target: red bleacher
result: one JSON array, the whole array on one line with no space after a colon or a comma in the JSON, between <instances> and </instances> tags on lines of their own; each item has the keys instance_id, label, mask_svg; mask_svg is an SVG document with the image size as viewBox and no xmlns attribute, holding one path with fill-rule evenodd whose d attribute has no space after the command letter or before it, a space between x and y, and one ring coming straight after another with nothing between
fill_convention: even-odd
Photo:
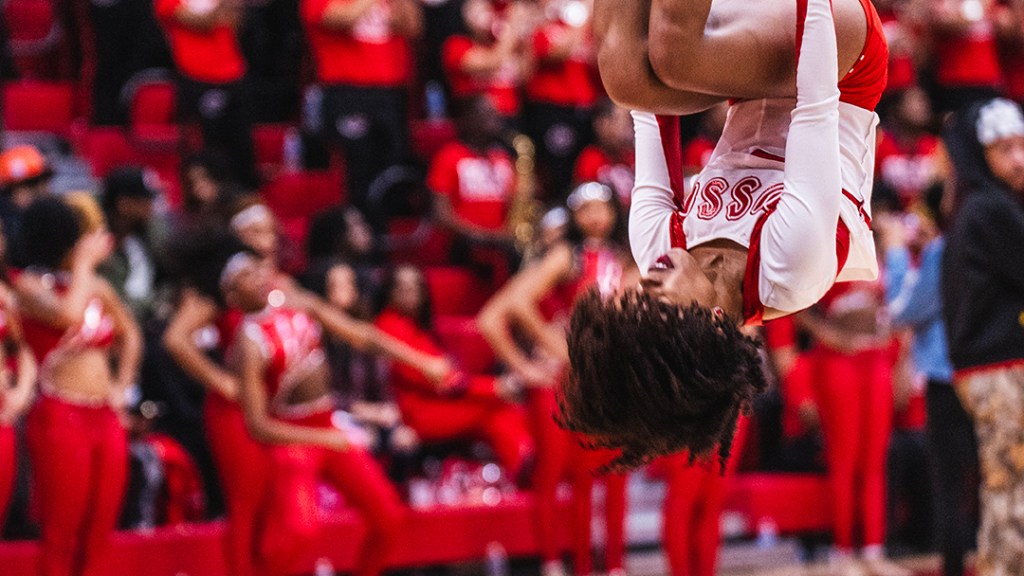
<instances>
[{"instance_id":1,"label":"red bleacher","mask_svg":"<svg viewBox=\"0 0 1024 576\"><path fill-rule=\"evenodd\" d=\"M51 82L32 80L22 80L6 83L2 88L2 98L3 124L5 129L11 131L43 131L65 136L69 135L76 118L75 102L75 85L70 82Z\"/></svg>"},{"instance_id":2,"label":"red bleacher","mask_svg":"<svg viewBox=\"0 0 1024 576\"><path fill-rule=\"evenodd\" d=\"M451 563L482 558L488 542L500 542L512 556L534 556L538 549L532 526L532 497L527 494L517 494L498 506L469 505L453 507L440 506L413 511L391 562L395 568ZM147 533L118 533L115 538L114 564L101 572L110 576L178 576L183 575L226 576L221 547L224 526L220 522L160 529ZM770 474L741 475L734 480L725 510L742 514L751 528L762 518L772 518L783 534L827 530L829 518L822 502L827 501L827 486L822 476ZM353 569L362 528L354 513L346 512L329 516L316 543L309 548L316 553L297 562L295 571L308 571L318 557L328 557L337 570L346 571ZM38 546L31 542L2 542L0 546L0 562L4 576L34 576L38 570ZM568 544L568 530L559 535L564 547ZM563 513L568 514L568 502L562 502Z\"/></svg>"}]
</instances>

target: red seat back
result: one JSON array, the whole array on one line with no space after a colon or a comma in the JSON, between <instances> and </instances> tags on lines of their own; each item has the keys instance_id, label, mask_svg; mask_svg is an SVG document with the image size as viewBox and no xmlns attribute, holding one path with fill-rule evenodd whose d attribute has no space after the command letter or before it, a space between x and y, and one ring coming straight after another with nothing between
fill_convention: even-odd
<instances>
[{"instance_id":1,"label":"red seat back","mask_svg":"<svg viewBox=\"0 0 1024 576\"><path fill-rule=\"evenodd\" d=\"M48 82L29 80L6 83L3 88L2 99L3 120L5 129L13 131L42 131L63 135L67 135L75 118L75 95L74 85L69 82Z\"/></svg>"}]
</instances>

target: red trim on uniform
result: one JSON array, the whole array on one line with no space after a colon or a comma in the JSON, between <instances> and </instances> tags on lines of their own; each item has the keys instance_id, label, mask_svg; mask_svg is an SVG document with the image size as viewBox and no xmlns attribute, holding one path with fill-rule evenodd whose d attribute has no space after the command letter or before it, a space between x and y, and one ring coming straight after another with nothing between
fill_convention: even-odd
<instances>
[{"instance_id":1,"label":"red trim on uniform","mask_svg":"<svg viewBox=\"0 0 1024 576\"><path fill-rule=\"evenodd\" d=\"M807 16L808 4L808 0L797 0L796 5L796 34L795 57L796 64L798 64L800 52L802 44L802 38L804 30L804 24Z\"/></svg>"},{"instance_id":2,"label":"red trim on uniform","mask_svg":"<svg viewBox=\"0 0 1024 576\"><path fill-rule=\"evenodd\" d=\"M683 226L684 222L684 216L679 211L672 214L670 221L670 230L671 244L673 248L680 248L687 251L687 243L685 233Z\"/></svg>"},{"instance_id":3,"label":"red trim on uniform","mask_svg":"<svg viewBox=\"0 0 1024 576\"><path fill-rule=\"evenodd\" d=\"M840 81L838 85L840 92L840 101L862 108L869 111L874 111L887 84L889 65L889 53L887 41L881 20L870 0L860 0L867 22L867 29L864 45L858 59Z\"/></svg>"},{"instance_id":4,"label":"red trim on uniform","mask_svg":"<svg viewBox=\"0 0 1024 576\"><path fill-rule=\"evenodd\" d=\"M954 379L959 379L973 376L990 371L1020 367L1024 367L1024 359L1015 359L995 363L972 367L954 371Z\"/></svg>"},{"instance_id":5,"label":"red trim on uniform","mask_svg":"<svg viewBox=\"0 0 1024 576\"><path fill-rule=\"evenodd\" d=\"M770 153L762 149L756 149L751 152L751 155L760 158L784 163L785 161L784 157Z\"/></svg>"},{"instance_id":6,"label":"red trim on uniform","mask_svg":"<svg viewBox=\"0 0 1024 576\"><path fill-rule=\"evenodd\" d=\"M864 201L858 198L851 193L844 189L843 188L842 194L848 199L856 205L860 214L870 229L872 225L872 220L864 206Z\"/></svg>"},{"instance_id":7,"label":"red trim on uniform","mask_svg":"<svg viewBox=\"0 0 1024 576\"><path fill-rule=\"evenodd\" d=\"M656 117L659 127L662 146L666 161L670 183L677 209L682 209L684 204L683 152L679 116L670 116L658 115Z\"/></svg>"}]
</instances>

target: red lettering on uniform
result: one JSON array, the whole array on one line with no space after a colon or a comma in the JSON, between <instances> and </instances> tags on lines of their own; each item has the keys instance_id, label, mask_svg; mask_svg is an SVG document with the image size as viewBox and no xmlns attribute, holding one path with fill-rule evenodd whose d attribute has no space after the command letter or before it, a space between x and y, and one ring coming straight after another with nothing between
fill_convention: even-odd
<instances>
[{"instance_id":1,"label":"red lettering on uniform","mask_svg":"<svg viewBox=\"0 0 1024 576\"><path fill-rule=\"evenodd\" d=\"M731 221L739 220L747 211L753 202L753 193L761 187L761 181L757 178L753 176L749 176L742 179L733 186L732 191L732 199L729 203L726 209L726 218Z\"/></svg>"},{"instance_id":2,"label":"red lettering on uniform","mask_svg":"<svg viewBox=\"0 0 1024 576\"><path fill-rule=\"evenodd\" d=\"M728 182L722 178L717 177L708 181L701 192L702 202L698 209L697 215L700 219L709 220L714 218L719 214L723 207L723 201L722 197L729 187Z\"/></svg>"},{"instance_id":3,"label":"red lettering on uniform","mask_svg":"<svg viewBox=\"0 0 1024 576\"><path fill-rule=\"evenodd\" d=\"M782 195L784 188L784 183L778 183L771 186L761 195L756 200L751 207L750 214L753 215L759 212L766 212L772 210L778 202Z\"/></svg>"},{"instance_id":4,"label":"red lettering on uniform","mask_svg":"<svg viewBox=\"0 0 1024 576\"><path fill-rule=\"evenodd\" d=\"M696 199L700 192L700 184L695 180L690 194L686 198L683 206L680 212L685 216L689 213L692 208L694 204Z\"/></svg>"}]
</instances>

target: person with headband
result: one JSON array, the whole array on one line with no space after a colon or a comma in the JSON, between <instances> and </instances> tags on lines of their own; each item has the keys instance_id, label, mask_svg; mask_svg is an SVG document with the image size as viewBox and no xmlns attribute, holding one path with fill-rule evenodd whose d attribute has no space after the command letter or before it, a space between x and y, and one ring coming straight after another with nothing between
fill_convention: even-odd
<instances>
[{"instance_id":1,"label":"person with headband","mask_svg":"<svg viewBox=\"0 0 1024 576\"><path fill-rule=\"evenodd\" d=\"M232 221L259 249L248 246L227 230L209 227L182 231L171 243L172 267L184 283L177 309L164 334L163 342L167 351L186 373L207 389L203 416L207 436L224 492L228 519L228 529L225 542L228 564L233 574L246 576L257 573L259 531L264 515L262 508L273 478L270 456L265 446L254 439L247 429L244 413L239 403L241 380L236 373L205 354L197 342L197 336L213 327L219 356L224 358L229 343L244 320L244 313L228 304L221 291L221 281L230 278L235 268L247 266L245 258L231 259L241 252L261 261L273 289L267 295L269 305L298 307L356 349L381 353L401 362L417 366L431 381L440 382L454 369L447 360L427 357L378 332L372 325L352 319L298 288L288 276L276 271L265 255L275 253L276 233L272 226L264 226L270 215L262 205L255 205L237 214Z\"/></svg>"},{"instance_id":2,"label":"person with headband","mask_svg":"<svg viewBox=\"0 0 1024 576\"><path fill-rule=\"evenodd\" d=\"M994 576L1024 573L1024 470L1020 456L1024 451L1024 261L1019 252L1024 243L1024 116L1017 104L1005 99L994 99L971 106L954 117L944 137L955 171L959 201L947 239L942 266L942 296L954 385L967 413L972 417L978 444L981 473L981 524L978 536L977 576Z\"/></svg>"},{"instance_id":3,"label":"person with headband","mask_svg":"<svg viewBox=\"0 0 1024 576\"><path fill-rule=\"evenodd\" d=\"M329 390L329 371L322 345L320 324L304 312L290 308L275 299L267 267L257 257L244 250L235 253L223 262L217 284L226 304L244 314L235 332L227 337L226 360L239 381L239 398L249 433L268 450L271 474L262 533L258 540L263 574L281 576L292 573L298 559L318 531L316 502L319 482L324 480L340 492L348 504L358 510L368 530L358 557L355 574L359 576L376 576L385 568L388 554L402 528L405 510L394 487L366 447L358 444L357 436L336 421L334 402Z\"/></svg>"},{"instance_id":4,"label":"person with headband","mask_svg":"<svg viewBox=\"0 0 1024 576\"><path fill-rule=\"evenodd\" d=\"M573 487L571 525L574 574L584 576L591 573L591 494L596 472L618 456L617 452L585 450L579 444L580 439L559 429L552 418L557 410L555 388L563 377L567 356L565 334L566 320L578 295L593 286L610 295L635 280L635 269L625 248L625 224L622 210L612 189L597 182L586 182L578 186L566 199L571 218L566 236L506 283L481 311L477 319L479 329L508 368L523 381L536 445L536 466L533 483L536 494L535 533L541 545L544 576L564 574L558 536L557 489L563 477L569 476ZM609 573L622 574L625 545L626 474L602 474L597 477L605 482L606 541L605 568ZM511 333L518 328L529 344L525 353L517 344Z\"/></svg>"},{"instance_id":5,"label":"person with headband","mask_svg":"<svg viewBox=\"0 0 1024 576\"><path fill-rule=\"evenodd\" d=\"M112 287L96 275L96 266L108 257L113 243L104 230L82 234L74 210L56 197L36 200L24 212L19 242L25 267L13 274L13 285L22 317L23 335L39 366L39 399L27 418L26 433L33 472L33 493L39 506L41 537L40 573L50 576L94 575L107 564L110 539L117 522L128 477L128 445L122 421L130 390L135 384L142 351L142 335Z\"/></svg>"}]
</instances>

